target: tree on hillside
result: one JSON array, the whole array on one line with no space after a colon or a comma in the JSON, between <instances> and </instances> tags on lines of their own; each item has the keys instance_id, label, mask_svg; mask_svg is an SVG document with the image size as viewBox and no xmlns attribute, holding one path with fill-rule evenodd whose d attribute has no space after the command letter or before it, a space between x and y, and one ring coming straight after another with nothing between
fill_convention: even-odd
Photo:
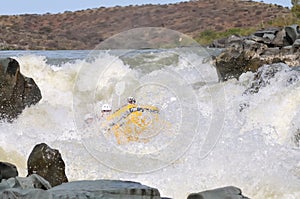
<instances>
[{"instance_id":1,"label":"tree on hillside","mask_svg":"<svg viewBox=\"0 0 300 199\"><path fill-rule=\"evenodd\" d=\"M291 10L294 15L295 16L300 19L300 0L293 0L291 1L293 5L293 6Z\"/></svg>"}]
</instances>

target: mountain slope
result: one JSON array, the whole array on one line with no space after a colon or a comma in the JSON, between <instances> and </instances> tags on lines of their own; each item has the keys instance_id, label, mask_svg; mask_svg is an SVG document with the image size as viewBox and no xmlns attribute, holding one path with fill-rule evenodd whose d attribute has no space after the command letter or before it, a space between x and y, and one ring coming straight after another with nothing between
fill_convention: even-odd
<instances>
[{"instance_id":1,"label":"mountain slope","mask_svg":"<svg viewBox=\"0 0 300 199\"><path fill-rule=\"evenodd\" d=\"M90 9L73 12L66 12L58 14L30 15L0 16L0 48L5 49L92 49L100 42L113 35L129 29L140 27L164 27L184 33L190 36L195 37L202 31L209 29L219 31L234 27L250 27L265 23L279 16L284 16L289 14L291 10L275 5L271 5L257 2L232 0L199 0L194 1L165 5L150 5L119 7Z\"/></svg>"}]
</instances>

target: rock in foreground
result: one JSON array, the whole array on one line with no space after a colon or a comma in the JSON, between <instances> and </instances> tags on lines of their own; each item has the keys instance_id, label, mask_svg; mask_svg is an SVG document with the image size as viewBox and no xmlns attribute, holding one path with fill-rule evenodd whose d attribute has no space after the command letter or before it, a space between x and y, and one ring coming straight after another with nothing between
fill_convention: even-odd
<instances>
[{"instance_id":1,"label":"rock in foreground","mask_svg":"<svg viewBox=\"0 0 300 199\"><path fill-rule=\"evenodd\" d=\"M51 188L50 184L41 177L35 174L34 174L29 177L25 178L11 178L8 180L0 183L0 198L10 198L27 199L31 198L46 199L70 199L68 198L77 199L86 199L88 198L95 199L161 199L160 195L159 190L134 182L111 180L81 181L70 182Z\"/></svg>"},{"instance_id":2,"label":"rock in foreground","mask_svg":"<svg viewBox=\"0 0 300 199\"><path fill-rule=\"evenodd\" d=\"M79 181L67 183L53 188L48 191L56 198L86 198L90 197L91 198L107 198L138 199L160 199L160 194L158 190L154 188L149 187L136 182L123 181L113 180L99 180L95 181Z\"/></svg>"},{"instance_id":3,"label":"rock in foreground","mask_svg":"<svg viewBox=\"0 0 300 199\"><path fill-rule=\"evenodd\" d=\"M12 164L5 162L0 162L0 183L2 179L9 179L9 178L18 176L18 172L16 166Z\"/></svg>"},{"instance_id":4,"label":"rock in foreground","mask_svg":"<svg viewBox=\"0 0 300 199\"><path fill-rule=\"evenodd\" d=\"M37 174L41 176L47 180L52 186L56 186L68 181L67 177L65 173L65 164L63 160L59 151L55 149L50 148L47 144L43 143L36 145L30 155L27 162L28 176L32 174Z\"/></svg>"},{"instance_id":5,"label":"rock in foreground","mask_svg":"<svg viewBox=\"0 0 300 199\"><path fill-rule=\"evenodd\" d=\"M239 188L231 186L228 187L220 188L212 190L205 191L203 192L190 194L187 199L250 199L244 196L243 196L241 191Z\"/></svg>"},{"instance_id":6,"label":"rock in foreground","mask_svg":"<svg viewBox=\"0 0 300 199\"><path fill-rule=\"evenodd\" d=\"M20 72L20 65L16 60L11 58L5 59L0 59L0 114L0 119L5 119L11 121L19 115L25 108L25 107L33 105L39 102L42 98L40 90L32 78L24 77Z\"/></svg>"}]
</instances>

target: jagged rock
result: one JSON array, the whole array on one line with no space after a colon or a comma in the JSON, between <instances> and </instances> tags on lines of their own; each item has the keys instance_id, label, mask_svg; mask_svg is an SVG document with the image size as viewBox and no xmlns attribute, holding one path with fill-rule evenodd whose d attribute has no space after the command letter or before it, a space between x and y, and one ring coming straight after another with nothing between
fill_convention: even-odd
<instances>
[{"instance_id":1,"label":"jagged rock","mask_svg":"<svg viewBox=\"0 0 300 199\"><path fill-rule=\"evenodd\" d=\"M250 37L252 40L257 42L267 44L269 47L273 45L272 43L276 37L277 33L281 30L278 28L269 28L271 29L261 30L256 32L252 35Z\"/></svg>"},{"instance_id":2,"label":"jagged rock","mask_svg":"<svg viewBox=\"0 0 300 199\"><path fill-rule=\"evenodd\" d=\"M3 199L9 198L28 199L36 198L41 199L47 199L51 198L51 195L46 192L45 190L50 189L51 185L44 179L36 174L34 174L28 177L20 177L10 178L7 180L2 180L0 184L0 198Z\"/></svg>"},{"instance_id":3,"label":"jagged rock","mask_svg":"<svg viewBox=\"0 0 300 199\"><path fill-rule=\"evenodd\" d=\"M270 80L275 77L276 73L281 72L279 71L284 71L287 73L286 80L286 85L290 85L295 83L299 81L298 75L299 77L299 72L298 70L300 67L297 67L291 68L287 65L282 63L275 63L277 64L268 65L264 65L258 69L259 70L255 73L254 77L250 83L249 87L245 90L244 94L251 94L259 92L260 89L270 84Z\"/></svg>"},{"instance_id":4,"label":"jagged rock","mask_svg":"<svg viewBox=\"0 0 300 199\"><path fill-rule=\"evenodd\" d=\"M32 78L24 77L20 72L20 68L19 64L16 60L11 58L5 59L0 59L0 119L6 119L10 121L17 117L21 113L25 107L30 106L39 102L42 97L40 90Z\"/></svg>"},{"instance_id":5,"label":"jagged rock","mask_svg":"<svg viewBox=\"0 0 300 199\"><path fill-rule=\"evenodd\" d=\"M222 38L224 39L214 40L213 42L210 46L210 47L217 48L225 48L226 46L225 47L225 43L227 39L228 38Z\"/></svg>"},{"instance_id":6,"label":"jagged rock","mask_svg":"<svg viewBox=\"0 0 300 199\"><path fill-rule=\"evenodd\" d=\"M110 180L97 180L95 181L80 181L70 182L53 188L48 191L53 194L54 198L74 198L75 196L80 199L89 197L92 198L108 198L115 199L113 198L128 199L160 199L160 194L157 189L146 186L139 183L126 181Z\"/></svg>"},{"instance_id":7,"label":"jagged rock","mask_svg":"<svg viewBox=\"0 0 300 199\"><path fill-rule=\"evenodd\" d=\"M187 199L249 199L249 198L242 195L242 191L238 188L236 187L230 186L228 187L220 188L212 190L210 190L198 193L193 193L189 195Z\"/></svg>"},{"instance_id":8,"label":"jagged rock","mask_svg":"<svg viewBox=\"0 0 300 199\"><path fill-rule=\"evenodd\" d=\"M300 47L300 39L296 39L294 43L293 42L293 46L292 46L294 50L299 49Z\"/></svg>"},{"instance_id":9,"label":"jagged rock","mask_svg":"<svg viewBox=\"0 0 300 199\"><path fill-rule=\"evenodd\" d=\"M226 51L216 58L215 63L216 61L216 66L220 80L225 81L232 78L239 78L240 75L245 72L250 71L254 72L255 71L264 63L257 57L253 58L252 52L254 52L255 51L241 52L241 53L237 51Z\"/></svg>"},{"instance_id":10,"label":"jagged rock","mask_svg":"<svg viewBox=\"0 0 300 199\"><path fill-rule=\"evenodd\" d=\"M289 26L285 27L287 41L288 41L291 46L297 39L300 39L300 33L299 26L297 25L291 25L293 26Z\"/></svg>"},{"instance_id":11,"label":"jagged rock","mask_svg":"<svg viewBox=\"0 0 300 199\"><path fill-rule=\"evenodd\" d=\"M9 178L18 176L18 172L16 166L12 164L5 162L0 162L0 183L2 179L9 179Z\"/></svg>"},{"instance_id":12,"label":"jagged rock","mask_svg":"<svg viewBox=\"0 0 300 199\"><path fill-rule=\"evenodd\" d=\"M210 47L217 48L222 48L229 47L241 44L243 42L243 38L237 35L232 35L226 38L223 38L218 40L214 40L212 44L211 43Z\"/></svg>"},{"instance_id":13,"label":"jagged rock","mask_svg":"<svg viewBox=\"0 0 300 199\"><path fill-rule=\"evenodd\" d=\"M231 43L237 42L241 42L243 38L238 35L232 35L228 37L228 41L229 45Z\"/></svg>"},{"instance_id":14,"label":"jagged rock","mask_svg":"<svg viewBox=\"0 0 300 199\"><path fill-rule=\"evenodd\" d=\"M281 47L289 45L288 41L286 39L286 33L284 29L283 29L279 31L278 31L275 37L271 43L274 47Z\"/></svg>"},{"instance_id":15,"label":"jagged rock","mask_svg":"<svg viewBox=\"0 0 300 199\"><path fill-rule=\"evenodd\" d=\"M18 186L12 178L10 183L7 181L0 183L0 198L7 198L30 199L34 198L43 199L65 199L69 198L84 199L88 198L99 199L107 198L114 199L160 199L160 193L156 188L152 188L141 184L136 182L109 180L83 181L78 181L66 183L60 185L50 189L49 185L43 186L48 183L41 177L35 174L39 179L38 184L36 181L32 181L33 185L28 184L28 187L22 187ZM29 182L31 180L26 180Z\"/></svg>"},{"instance_id":16,"label":"jagged rock","mask_svg":"<svg viewBox=\"0 0 300 199\"><path fill-rule=\"evenodd\" d=\"M266 64L280 63L281 62L293 67L300 65L300 39L296 39L300 36L299 27L297 26L290 26L280 30L281 29L276 28L270 29L262 31L259 31L248 37L245 37L241 40L236 40L236 42L232 42L231 45L227 45L227 48L220 55L215 58L215 64L221 81L225 81L231 78L236 78L238 79L241 74L248 71L255 72L263 65ZM228 39L224 41L224 44L227 44L229 40ZM292 45L290 45L291 41L288 40L292 40Z\"/></svg>"},{"instance_id":17,"label":"jagged rock","mask_svg":"<svg viewBox=\"0 0 300 199\"><path fill-rule=\"evenodd\" d=\"M33 150L29 156L27 163L28 172L28 176L32 174L37 174L41 176L47 180L52 186L56 186L68 181L67 177L65 173L65 164L63 160L59 151L55 149L50 148L47 144L43 143L36 145Z\"/></svg>"},{"instance_id":18,"label":"jagged rock","mask_svg":"<svg viewBox=\"0 0 300 199\"><path fill-rule=\"evenodd\" d=\"M272 48L268 48L262 52L262 55L269 56L275 55L280 53L280 51L281 51L279 47L276 47Z\"/></svg>"},{"instance_id":19,"label":"jagged rock","mask_svg":"<svg viewBox=\"0 0 300 199\"><path fill-rule=\"evenodd\" d=\"M13 177L6 180L1 181L0 192L4 190L9 188L26 189L40 189L47 190L51 188L51 185L45 179L40 176L36 174L33 174L27 177Z\"/></svg>"},{"instance_id":20,"label":"jagged rock","mask_svg":"<svg viewBox=\"0 0 300 199\"><path fill-rule=\"evenodd\" d=\"M257 93L261 87L265 87L268 83L269 84L270 79L274 77L276 73L282 70L285 66L287 67L289 67L280 63L279 64L267 65L260 67L255 75L253 80L251 81L250 86L244 93L246 94L251 93Z\"/></svg>"}]
</instances>

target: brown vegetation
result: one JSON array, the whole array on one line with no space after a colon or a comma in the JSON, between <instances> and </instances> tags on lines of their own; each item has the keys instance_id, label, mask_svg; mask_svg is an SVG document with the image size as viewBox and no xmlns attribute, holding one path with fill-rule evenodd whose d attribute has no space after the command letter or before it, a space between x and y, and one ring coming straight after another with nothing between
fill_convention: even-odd
<instances>
[{"instance_id":1,"label":"brown vegetation","mask_svg":"<svg viewBox=\"0 0 300 199\"><path fill-rule=\"evenodd\" d=\"M166 5L151 5L104 8L104 7L73 12L68 11L58 14L30 15L0 16L0 48L5 49L92 49L102 41L109 37L126 30L139 27L164 27L181 32L193 37L197 37L201 31L208 30L223 31L230 28L251 27L266 23L280 16L290 15L290 10L281 6L265 4L259 2L232 0L199 0Z\"/></svg>"}]
</instances>

